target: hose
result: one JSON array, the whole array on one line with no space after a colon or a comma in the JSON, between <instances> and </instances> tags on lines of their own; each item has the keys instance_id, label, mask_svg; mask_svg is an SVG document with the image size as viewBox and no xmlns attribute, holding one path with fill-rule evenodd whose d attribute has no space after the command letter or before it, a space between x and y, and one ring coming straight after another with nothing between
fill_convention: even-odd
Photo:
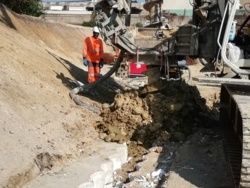
<instances>
[{"instance_id":1,"label":"hose","mask_svg":"<svg viewBox=\"0 0 250 188\"><path fill-rule=\"evenodd\" d=\"M122 50L114 65L107 73L98 80L96 82L89 84L79 84L79 86L75 88L70 91L69 95L74 102L78 105L82 107L86 107L86 104L81 101L78 95L80 93L87 93L89 92L96 87L101 83L106 80L114 73L117 71L123 59L124 55L125 52L123 51ZM97 113L98 113L97 109L93 109L91 110Z\"/></svg>"}]
</instances>

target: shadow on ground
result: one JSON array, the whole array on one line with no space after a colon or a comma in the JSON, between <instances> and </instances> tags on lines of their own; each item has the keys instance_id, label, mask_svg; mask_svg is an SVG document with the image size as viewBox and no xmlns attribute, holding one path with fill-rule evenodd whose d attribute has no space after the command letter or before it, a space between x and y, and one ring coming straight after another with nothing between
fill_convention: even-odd
<instances>
[{"instance_id":1,"label":"shadow on ground","mask_svg":"<svg viewBox=\"0 0 250 188\"><path fill-rule=\"evenodd\" d=\"M59 73L55 72L56 76L56 78L61 80L64 86L65 86L70 90L76 87L75 81L79 81L84 84L88 84L87 82L87 78L88 72L87 72L80 68L76 66L71 62L61 57L60 57L49 51L47 52L66 68L70 74L74 79L74 80L65 76L63 73ZM113 102L114 97L119 89L121 89L121 87L112 79L114 78L109 78L103 82L95 88L94 92L86 93L81 93L81 96L82 95L100 103L109 103Z\"/></svg>"},{"instance_id":2,"label":"shadow on ground","mask_svg":"<svg viewBox=\"0 0 250 188\"><path fill-rule=\"evenodd\" d=\"M0 17L0 21L1 21L13 29L17 30L10 16L9 15L8 9L0 2L0 11L2 12L3 16L4 17Z\"/></svg>"}]
</instances>

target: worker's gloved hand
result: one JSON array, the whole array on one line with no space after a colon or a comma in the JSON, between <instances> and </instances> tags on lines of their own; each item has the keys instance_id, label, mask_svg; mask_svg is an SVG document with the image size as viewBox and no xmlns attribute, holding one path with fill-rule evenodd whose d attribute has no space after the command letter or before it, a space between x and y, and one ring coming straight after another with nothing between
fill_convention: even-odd
<instances>
[{"instance_id":1,"label":"worker's gloved hand","mask_svg":"<svg viewBox=\"0 0 250 188\"><path fill-rule=\"evenodd\" d=\"M102 58L99 63L99 67L102 68L103 68L104 64L104 60Z\"/></svg>"},{"instance_id":2,"label":"worker's gloved hand","mask_svg":"<svg viewBox=\"0 0 250 188\"><path fill-rule=\"evenodd\" d=\"M88 66L88 62L89 63L87 59L85 58L83 58L83 64L84 66Z\"/></svg>"}]
</instances>

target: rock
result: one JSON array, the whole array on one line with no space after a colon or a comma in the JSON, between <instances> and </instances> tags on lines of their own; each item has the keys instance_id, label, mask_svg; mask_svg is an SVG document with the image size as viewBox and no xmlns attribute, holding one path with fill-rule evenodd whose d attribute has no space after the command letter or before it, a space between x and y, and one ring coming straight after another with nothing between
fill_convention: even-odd
<instances>
[{"instance_id":1,"label":"rock","mask_svg":"<svg viewBox=\"0 0 250 188\"><path fill-rule=\"evenodd\" d=\"M154 178L161 179L165 173L166 172L162 169L159 169L151 173L151 176Z\"/></svg>"},{"instance_id":2,"label":"rock","mask_svg":"<svg viewBox=\"0 0 250 188\"><path fill-rule=\"evenodd\" d=\"M143 120L147 120L150 119L150 115L147 113L145 112L141 114Z\"/></svg>"},{"instance_id":3,"label":"rock","mask_svg":"<svg viewBox=\"0 0 250 188\"><path fill-rule=\"evenodd\" d=\"M104 133L99 133L99 137L100 139L104 139L106 136L106 134Z\"/></svg>"},{"instance_id":4,"label":"rock","mask_svg":"<svg viewBox=\"0 0 250 188\"><path fill-rule=\"evenodd\" d=\"M163 151L163 147L157 146L153 147L148 150L151 152L161 153Z\"/></svg>"},{"instance_id":5,"label":"rock","mask_svg":"<svg viewBox=\"0 0 250 188\"><path fill-rule=\"evenodd\" d=\"M114 138L116 136L115 132L111 132L109 136L112 138Z\"/></svg>"},{"instance_id":6,"label":"rock","mask_svg":"<svg viewBox=\"0 0 250 188\"><path fill-rule=\"evenodd\" d=\"M142 147L143 143L141 141L137 141L137 145L141 145Z\"/></svg>"},{"instance_id":7,"label":"rock","mask_svg":"<svg viewBox=\"0 0 250 188\"><path fill-rule=\"evenodd\" d=\"M114 105L116 109L117 109L123 106L124 101L124 97L120 94L118 94L117 96L116 94Z\"/></svg>"},{"instance_id":8,"label":"rock","mask_svg":"<svg viewBox=\"0 0 250 188\"><path fill-rule=\"evenodd\" d=\"M132 113L136 115L140 115L143 114L143 108L142 110L141 106L135 106L132 111Z\"/></svg>"},{"instance_id":9,"label":"rock","mask_svg":"<svg viewBox=\"0 0 250 188\"><path fill-rule=\"evenodd\" d=\"M104 141L109 142L111 141L111 138L108 136L107 135L104 139Z\"/></svg>"},{"instance_id":10,"label":"rock","mask_svg":"<svg viewBox=\"0 0 250 188\"><path fill-rule=\"evenodd\" d=\"M121 128L121 134L122 136L126 136L127 134L126 130L123 128Z\"/></svg>"}]
</instances>

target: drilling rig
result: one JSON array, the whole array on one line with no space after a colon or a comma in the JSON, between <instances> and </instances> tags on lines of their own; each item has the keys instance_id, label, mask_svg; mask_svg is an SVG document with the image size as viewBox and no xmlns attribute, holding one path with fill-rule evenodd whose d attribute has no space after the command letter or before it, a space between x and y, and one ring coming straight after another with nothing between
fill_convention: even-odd
<instances>
[{"instance_id":1,"label":"drilling rig","mask_svg":"<svg viewBox=\"0 0 250 188\"><path fill-rule=\"evenodd\" d=\"M227 78L227 83L221 80L221 88L220 121L224 128L225 132L225 149L234 181L235 187L250 187L250 83L249 79L250 71L250 27L249 2L245 1L241 5L239 0L193 0L191 3L193 7L193 13L192 20L187 24L179 26L178 30L170 36L165 36L162 29L161 16L155 16L156 20L152 24L156 26L154 30L154 40L142 39L143 45L140 45L129 25L129 21L131 10L131 0L101 0L95 4L95 22L105 43L114 47L120 49L120 53L114 65L107 74L95 83L81 86L72 90L71 95L80 92L86 92L93 88L109 77L119 69L123 68L122 64L132 57L144 59L147 64L153 63L161 67L160 71L166 81L174 81L182 79L182 70L188 66L184 63L179 63L187 57L204 59L211 64L222 73L226 66L238 79ZM236 17L236 13L241 7L245 8L247 13L242 24L238 26L235 21ZM156 12L160 14L161 7L160 5L162 1L156 0L148 1L146 8L149 9L156 6Z\"/></svg>"}]
</instances>

